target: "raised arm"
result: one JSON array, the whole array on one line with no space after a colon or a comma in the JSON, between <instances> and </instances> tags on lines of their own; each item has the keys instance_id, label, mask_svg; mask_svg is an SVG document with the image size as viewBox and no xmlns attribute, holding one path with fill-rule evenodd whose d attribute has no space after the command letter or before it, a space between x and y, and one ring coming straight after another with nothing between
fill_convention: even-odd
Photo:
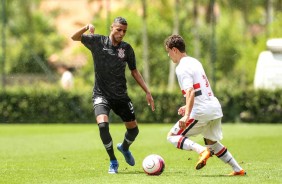
<instances>
[{"instance_id":1,"label":"raised arm","mask_svg":"<svg viewBox=\"0 0 282 184\"><path fill-rule=\"evenodd\" d=\"M88 29L90 33L93 34L94 34L95 28L92 24L87 24L87 25L81 28L77 31L71 36L72 40L77 41L81 41L81 37L83 33L85 33Z\"/></svg>"},{"instance_id":2,"label":"raised arm","mask_svg":"<svg viewBox=\"0 0 282 184\"><path fill-rule=\"evenodd\" d=\"M141 88L145 91L146 95L146 98L149 106L150 105L153 112L155 109L154 101L152 96L143 78L137 69L135 69L131 71L131 74L137 82Z\"/></svg>"}]
</instances>

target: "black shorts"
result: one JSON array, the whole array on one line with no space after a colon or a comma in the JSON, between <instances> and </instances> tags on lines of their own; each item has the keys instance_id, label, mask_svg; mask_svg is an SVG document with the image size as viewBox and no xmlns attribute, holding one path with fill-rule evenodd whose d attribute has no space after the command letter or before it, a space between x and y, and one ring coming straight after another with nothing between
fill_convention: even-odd
<instances>
[{"instance_id":1,"label":"black shorts","mask_svg":"<svg viewBox=\"0 0 282 184\"><path fill-rule=\"evenodd\" d=\"M98 115L105 114L108 116L109 116L110 110L113 110L115 114L117 114L124 122L128 122L133 121L136 119L135 116L134 108L130 98L129 97L121 99L115 100L117 99L106 99L105 97L101 96L96 96L94 97L93 98L93 105L95 116L97 117Z\"/></svg>"}]
</instances>

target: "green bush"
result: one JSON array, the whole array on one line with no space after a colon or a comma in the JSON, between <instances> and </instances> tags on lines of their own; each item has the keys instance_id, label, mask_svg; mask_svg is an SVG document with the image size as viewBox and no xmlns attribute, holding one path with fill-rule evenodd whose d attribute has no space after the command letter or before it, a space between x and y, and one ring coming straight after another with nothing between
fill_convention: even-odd
<instances>
[{"instance_id":1,"label":"green bush","mask_svg":"<svg viewBox=\"0 0 282 184\"><path fill-rule=\"evenodd\" d=\"M69 93L64 91L48 92L39 93L35 91L24 92L23 91L19 92L0 93L0 107L1 111L0 116L0 122L5 123L14 123L12 122L21 123L64 123L71 122L69 123L85 122L89 121L89 117L92 116L91 103L85 102L91 100L91 98L89 99L83 95ZM90 107L89 109L88 104Z\"/></svg>"},{"instance_id":2,"label":"green bush","mask_svg":"<svg viewBox=\"0 0 282 184\"><path fill-rule=\"evenodd\" d=\"M91 93L87 92L67 92L60 90L44 90L43 92L36 90L32 90L18 91L12 91L0 92L0 123L88 123L96 121L93 113ZM248 122L277 123L282 123L282 103L281 90L272 91L262 90L248 90L244 91L236 90L222 90L216 94L222 105L224 115L223 122L239 122L237 121ZM129 93L133 102L138 122L147 123L156 122L171 123L175 123L179 118L177 111L180 106L184 104L184 99L181 94L175 92L171 93L163 92L157 92L153 93L156 109L154 113L147 104L144 92L138 91ZM113 113L110 114L110 122L121 122L121 119Z\"/></svg>"},{"instance_id":3,"label":"green bush","mask_svg":"<svg viewBox=\"0 0 282 184\"><path fill-rule=\"evenodd\" d=\"M230 122L236 122L240 121L245 122L250 122L273 123L282 123L282 103L281 90L272 91L266 90L240 90L228 89L230 90L225 90L219 93L218 97L222 105L223 109L224 116L223 120Z\"/></svg>"}]
</instances>

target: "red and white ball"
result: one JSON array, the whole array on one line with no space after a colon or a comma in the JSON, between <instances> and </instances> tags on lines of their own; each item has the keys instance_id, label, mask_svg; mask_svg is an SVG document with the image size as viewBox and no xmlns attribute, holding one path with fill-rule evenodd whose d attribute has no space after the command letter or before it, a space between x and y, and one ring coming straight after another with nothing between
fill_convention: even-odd
<instances>
[{"instance_id":1,"label":"red and white ball","mask_svg":"<svg viewBox=\"0 0 282 184\"><path fill-rule=\"evenodd\" d=\"M144 158L142 165L144 172L149 175L161 175L165 168L165 164L164 159L160 156L156 154L151 154Z\"/></svg>"}]
</instances>

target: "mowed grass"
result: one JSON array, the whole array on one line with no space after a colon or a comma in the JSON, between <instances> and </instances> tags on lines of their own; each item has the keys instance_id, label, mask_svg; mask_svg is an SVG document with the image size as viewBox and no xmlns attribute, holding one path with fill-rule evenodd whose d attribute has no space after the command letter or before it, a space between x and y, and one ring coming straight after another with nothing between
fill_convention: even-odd
<instances>
[{"instance_id":1,"label":"mowed grass","mask_svg":"<svg viewBox=\"0 0 282 184\"><path fill-rule=\"evenodd\" d=\"M282 169L282 124L277 125L259 124L223 124L224 138L222 142L228 149L247 172L247 177L228 177L224 175L232 171L230 166L224 163L216 157L212 157L208 162L206 167L199 171L194 169L198 156L195 152L188 152L174 148L166 139L166 135L172 125L170 124L145 124L139 123L140 134L131 149L136 161L136 165L132 167L126 164L122 155L117 151L115 146L116 154L120 164L119 173L115 175L111 175L107 173L109 161L99 136L99 132L96 124L71 125L67 124L29 125L0 125L0 183L7 184L19 183L20 184L42 184L46 183L69 184L75 183L88 184L111 183L134 184L142 183L146 184L157 183L167 184L186 183L201 183L215 184L222 183L226 184L231 183L246 183L250 184L265 183L282 183L282 179L281 175ZM166 165L164 173L159 176L149 176L145 175L142 169L142 161L144 157L152 153L159 154L164 158ZM110 129L114 141L114 145L123 140L125 129L123 124L111 124ZM199 136L192 139L203 144L203 139Z\"/></svg>"}]
</instances>

